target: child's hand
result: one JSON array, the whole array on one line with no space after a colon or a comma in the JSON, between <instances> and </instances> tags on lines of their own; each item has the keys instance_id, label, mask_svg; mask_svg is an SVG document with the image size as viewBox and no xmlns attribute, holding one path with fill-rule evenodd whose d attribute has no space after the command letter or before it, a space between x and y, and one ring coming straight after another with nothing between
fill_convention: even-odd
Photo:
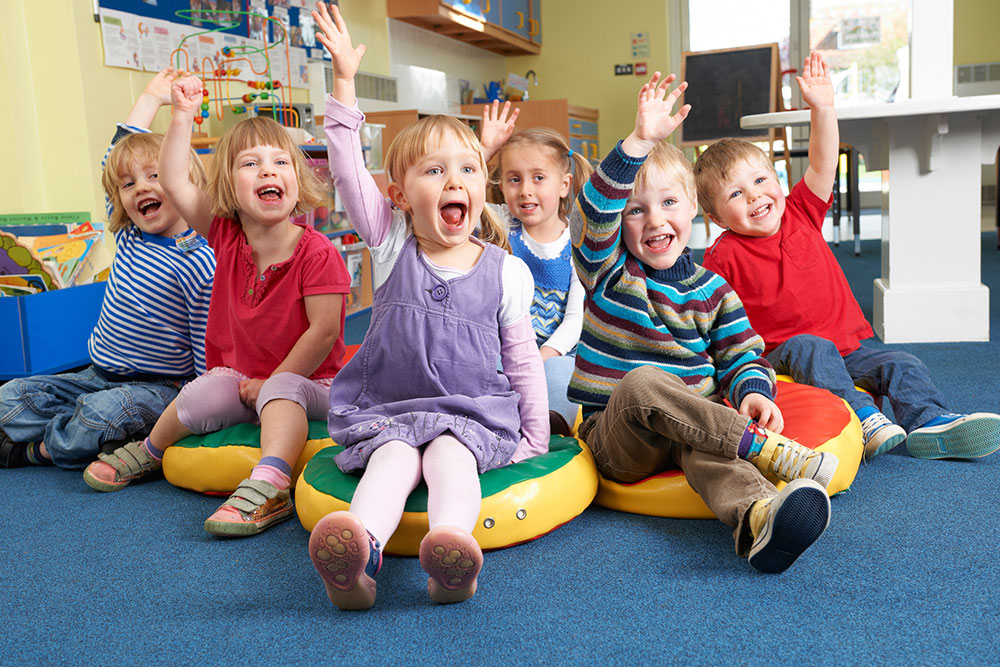
<instances>
[{"instance_id":1,"label":"child's hand","mask_svg":"<svg viewBox=\"0 0 1000 667\"><path fill-rule=\"evenodd\" d=\"M171 88L173 83L177 80L189 74L188 72L182 69L176 70L171 66L164 69L157 73L146 86L142 94L147 96L161 105L167 105L171 104Z\"/></svg>"},{"instance_id":2,"label":"child's hand","mask_svg":"<svg viewBox=\"0 0 1000 667\"><path fill-rule=\"evenodd\" d=\"M242 403L251 409L255 409L256 402L261 388L264 382L264 379L250 379L239 382L239 396Z\"/></svg>"},{"instance_id":3,"label":"child's hand","mask_svg":"<svg viewBox=\"0 0 1000 667\"><path fill-rule=\"evenodd\" d=\"M182 113L189 113L193 116L200 108L203 97L204 84L198 77L189 75L175 81L171 87L171 99L175 112Z\"/></svg>"},{"instance_id":4,"label":"child's hand","mask_svg":"<svg viewBox=\"0 0 1000 667\"><path fill-rule=\"evenodd\" d=\"M821 55L817 52L813 52L804 59L801 76L796 76L803 100L810 107L815 109L833 105L834 101L834 89L829 75L827 66Z\"/></svg>"},{"instance_id":5,"label":"child's hand","mask_svg":"<svg viewBox=\"0 0 1000 667\"><path fill-rule=\"evenodd\" d=\"M626 154L635 157L646 156L658 142L668 137L683 121L687 116L691 107L686 104L673 114L673 108L679 97L687 87L687 82L682 82L667 95L668 86L677 78L673 73L660 81L661 72L655 72L650 81L643 85L638 96L638 106L634 130L626 139L622 147Z\"/></svg>"},{"instance_id":6,"label":"child's hand","mask_svg":"<svg viewBox=\"0 0 1000 667\"><path fill-rule=\"evenodd\" d=\"M335 78L353 80L359 68L362 58L366 51L366 45L360 44L354 48L348 30L337 5L331 7L333 14L332 20L326 3L317 2L317 10L311 13L320 30L316 34L317 39L324 45L331 55Z\"/></svg>"},{"instance_id":7,"label":"child's hand","mask_svg":"<svg viewBox=\"0 0 1000 667\"><path fill-rule=\"evenodd\" d=\"M757 393L750 393L744 397L739 407L739 413L755 420L761 427L766 428L775 433L780 433L783 429L783 417L780 410L776 404L765 396Z\"/></svg>"},{"instance_id":8,"label":"child's hand","mask_svg":"<svg viewBox=\"0 0 1000 667\"><path fill-rule=\"evenodd\" d=\"M515 130L515 122L520 112L520 108L515 108L508 118L511 104L507 100L501 110L499 106L499 100L494 100L492 106L484 105L480 142L483 147L487 163L510 137Z\"/></svg>"}]
</instances>

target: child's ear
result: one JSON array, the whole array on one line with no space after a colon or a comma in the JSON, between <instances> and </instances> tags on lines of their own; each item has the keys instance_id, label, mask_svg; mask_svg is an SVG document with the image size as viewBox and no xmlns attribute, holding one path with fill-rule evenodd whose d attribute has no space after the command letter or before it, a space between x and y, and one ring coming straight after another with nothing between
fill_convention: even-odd
<instances>
[{"instance_id":1,"label":"child's ear","mask_svg":"<svg viewBox=\"0 0 1000 667\"><path fill-rule=\"evenodd\" d=\"M388 186L387 191L390 199L396 207L406 212L410 212L410 207L407 199L400 185L395 182L391 182Z\"/></svg>"},{"instance_id":2,"label":"child's ear","mask_svg":"<svg viewBox=\"0 0 1000 667\"><path fill-rule=\"evenodd\" d=\"M723 229L727 229L723 222L718 219L713 215L705 211L704 213L707 218L712 222L718 226Z\"/></svg>"},{"instance_id":3,"label":"child's ear","mask_svg":"<svg viewBox=\"0 0 1000 667\"><path fill-rule=\"evenodd\" d=\"M573 179L573 174L568 172L563 175L562 184L560 191L560 198L566 197L569 193L572 185Z\"/></svg>"}]
</instances>

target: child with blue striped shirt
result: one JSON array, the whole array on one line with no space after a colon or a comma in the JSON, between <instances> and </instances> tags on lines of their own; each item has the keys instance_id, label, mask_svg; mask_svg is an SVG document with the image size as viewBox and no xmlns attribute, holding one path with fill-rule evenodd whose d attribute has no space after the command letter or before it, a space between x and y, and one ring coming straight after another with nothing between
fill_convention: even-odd
<instances>
[{"instance_id":1,"label":"child with blue striped shirt","mask_svg":"<svg viewBox=\"0 0 1000 667\"><path fill-rule=\"evenodd\" d=\"M164 409L175 398L182 383L205 370L205 329L215 266L213 251L194 233L164 195L157 179L157 163L162 137L147 130L161 104L169 103L170 84L180 74L169 68L157 74L139 97L125 122L119 126L104 164L103 183L107 197L108 229L115 234L115 257L98 321L87 345L92 364L81 371L11 380L0 388L0 467L53 464L66 468L81 468L95 458L107 443L118 443L148 433ZM193 159L189 179L202 184L206 177L198 161Z\"/></svg>"},{"instance_id":2,"label":"child with blue striped shirt","mask_svg":"<svg viewBox=\"0 0 1000 667\"><path fill-rule=\"evenodd\" d=\"M659 71L640 89L635 128L602 162L578 197L581 214L570 217L574 262L586 292L583 329L568 397L583 405L584 420L579 430L604 478L631 484L677 465L689 483L719 519L733 528L737 552L760 572L783 572L822 534L828 524L830 507L826 489L837 467L837 457L813 451L779 435L783 425L781 413L773 401L774 371L762 356L763 342L749 326L739 297L723 279L693 262L686 246L697 207L692 167L676 147L663 142L688 115L687 104L673 115L673 108L686 82L667 93L673 74L660 81ZM769 473L789 483L780 493L764 475Z\"/></svg>"}]
</instances>

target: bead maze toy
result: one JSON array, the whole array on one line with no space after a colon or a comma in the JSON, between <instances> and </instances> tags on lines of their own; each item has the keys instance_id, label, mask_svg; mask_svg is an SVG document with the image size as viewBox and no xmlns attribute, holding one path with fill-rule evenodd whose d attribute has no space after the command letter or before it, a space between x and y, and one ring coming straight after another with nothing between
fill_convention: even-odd
<instances>
[{"instance_id":1,"label":"bead maze toy","mask_svg":"<svg viewBox=\"0 0 1000 667\"><path fill-rule=\"evenodd\" d=\"M226 110L235 115L247 114L249 107L259 101L269 103L273 119L285 125L289 125L295 112L291 105L291 89L272 77L270 52L284 45L285 72L291 71L287 32L284 23L274 17L266 17L250 12L231 10L177 10L176 15L193 23L197 21L215 24L217 27L193 33L184 37L169 57L175 68L192 71L190 56L184 44L206 34L224 31L241 25L241 17L272 22L273 34L281 36L269 44L265 39L263 48L251 45L222 47L213 58L204 55L201 63L197 63L204 86L200 112L193 120L199 126L210 117L213 105L216 117L222 121ZM230 87L234 84L250 88L252 92L235 94ZM251 58L258 54L263 60L263 68L257 69ZM240 78L243 71L239 64L260 79Z\"/></svg>"}]
</instances>

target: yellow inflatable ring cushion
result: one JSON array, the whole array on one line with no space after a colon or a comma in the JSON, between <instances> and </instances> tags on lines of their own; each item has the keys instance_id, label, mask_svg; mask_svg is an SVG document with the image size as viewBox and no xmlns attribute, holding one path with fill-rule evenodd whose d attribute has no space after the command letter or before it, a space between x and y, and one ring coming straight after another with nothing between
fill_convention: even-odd
<instances>
[{"instance_id":1,"label":"yellow inflatable ring cushion","mask_svg":"<svg viewBox=\"0 0 1000 667\"><path fill-rule=\"evenodd\" d=\"M812 449L833 452L839 459L838 469L828 488L830 496L846 490L855 478L863 455L862 432L859 419L847 403L826 390L795 383L787 376L778 376L775 401L782 413L784 420L783 434ZM599 475L599 487L594 503L608 508L633 513L676 518L715 518L698 494L693 491L680 470L672 469L632 484L622 484L608 480Z\"/></svg>"},{"instance_id":2,"label":"yellow inflatable ring cushion","mask_svg":"<svg viewBox=\"0 0 1000 667\"><path fill-rule=\"evenodd\" d=\"M260 426L248 423L234 426L212 433L190 436L167 448L163 458L163 472L168 482L178 487L209 494L228 495L236 489L241 481L247 478L261 457ZM309 422L307 442L293 470L291 478L294 485L308 461L319 451L333 444L328 435L326 423L321 421Z\"/></svg>"},{"instance_id":3,"label":"yellow inflatable ring cushion","mask_svg":"<svg viewBox=\"0 0 1000 667\"><path fill-rule=\"evenodd\" d=\"M473 534L482 549L499 549L535 539L574 519L593 501L597 488L597 471L589 450L576 439L553 436L548 453L486 472L480 478L483 499L481 511ZM341 472L333 458L344 448L331 446L317 453L306 466L295 492L295 504L301 524L310 531L322 517L332 511L347 510L360 477ZM417 556L420 542L428 530L426 487L422 482L409 496L398 528L385 547L387 554Z\"/></svg>"}]
</instances>

